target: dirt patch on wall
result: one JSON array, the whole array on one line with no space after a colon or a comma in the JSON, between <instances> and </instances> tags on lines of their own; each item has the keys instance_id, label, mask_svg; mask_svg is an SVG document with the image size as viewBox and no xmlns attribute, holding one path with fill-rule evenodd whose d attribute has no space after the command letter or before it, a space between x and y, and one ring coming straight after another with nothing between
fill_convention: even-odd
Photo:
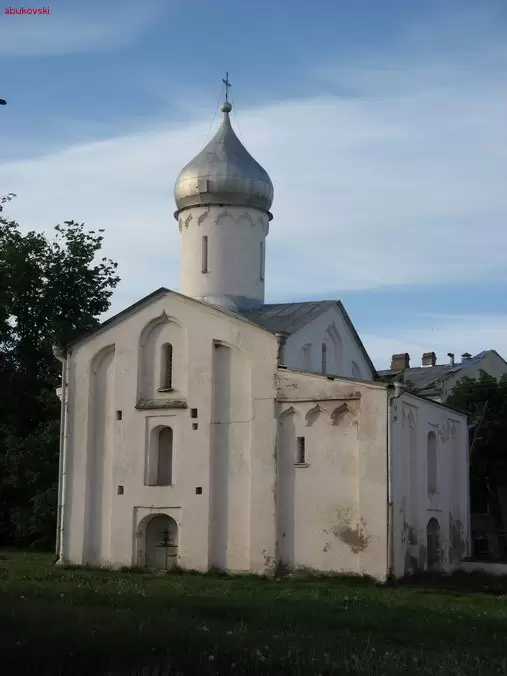
<instances>
[{"instance_id":1,"label":"dirt patch on wall","mask_svg":"<svg viewBox=\"0 0 507 676\"><path fill-rule=\"evenodd\" d=\"M416 530L405 521L404 521L403 525L402 542L407 542L407 544L412 546L417 545L417 534Z\"/></svg>"},{"instance_id":2,"label":"dirt patch on wall","mask_svg":"<svg viewBox=\"0 0 507 676\"><path fill-rule=\"evenodd\" d=\"M452 565L457 565L465 557L467 548L463 525L459 519L454 520L451 513L449 513L449 563Z\"/></svg>"},{"instance_id":3,"label":"dirt patch on wall","mask_svg":"<svg viewBox=\"0 0 507 676\"><path fill-rule=\"evenodd\" d=\"M410 554L410 552L406 551L405 556L405 575L412 575L421 569L419 567L419 563L417 557Z\"/></svg>"},{"instance_id":4,"label":"dirt patch on wall","mask_svg":"<svg viewBox=\"0 0 507 676\"><path fill-rule=\"evenodd\" d=\"M426 546L422 545L419 548L419 553L418 568L421 570L425 570L426 566L427 553L427 549Z\"/></svg>"},{"instance_id":5,"label":"dirt patch on wall","mask_svg":"<svg viewBox=\"0 0 507 676\"><path fill-rule=\"evenodd\" d=\"M337 523L327 532L331 532L336 537L346 544L355 555L366 549L371 538L366 533L366 523L362 518L358 520L353 518L350 509L339 509L336 514L337 516Z\"/></svg>"}]
</instances>

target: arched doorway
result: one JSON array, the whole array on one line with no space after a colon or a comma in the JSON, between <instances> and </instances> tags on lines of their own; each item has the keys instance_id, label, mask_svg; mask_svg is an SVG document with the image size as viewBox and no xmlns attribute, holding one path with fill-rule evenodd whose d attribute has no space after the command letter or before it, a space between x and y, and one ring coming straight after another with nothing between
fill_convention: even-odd
<instances>
[{"instance_id":1,"label":"arched doorway","mask_svg":"<svg viewBox=\"0 0 507 676\"><path fill-rule=\"evenodd\" d=\"M437 570L440 566L440 527L438 522L435 518L431 518L427 525L427 570Z\"/></svg>"},{"instance_id":2,"label":"arched doorway","mask_svg":"<svg viewBox=\"0 0 507 676\"><path fill-rule=\"evenodd\" d=\"M160 514L153 517L147 522L145 540L145 567L160 570L168 570L172 568L177 564L178 554L178 526L174 519L164 514Z\"/></svg>"}]
</instances>

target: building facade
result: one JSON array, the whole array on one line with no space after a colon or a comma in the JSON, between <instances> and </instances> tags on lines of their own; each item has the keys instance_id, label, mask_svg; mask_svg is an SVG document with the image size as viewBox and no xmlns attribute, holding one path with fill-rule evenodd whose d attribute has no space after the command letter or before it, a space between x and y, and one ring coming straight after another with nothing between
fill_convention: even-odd
<instances>
[{"instance_id":1,"label":"building facade","mask_svg":"<svg viewBox=\"0 0 507 676\"><path fill-rule=\"evenodd\" d=\"M229 121L230 104L225 103L221 127L212 141L181 173L175 187L176 216L182 237L182 294L161 288L57 354L63 365L61 457L59 491L58 546L59 562L164 569L177 565L185 569L271 574L286 570L368 574L380 580L427 568L450 570L457 566L469 547L467 423L463 414L376 380L376 372L341 302L264 304L264 263L274 189L268 176L237 139Z\"/></svg>"}]
</instances>

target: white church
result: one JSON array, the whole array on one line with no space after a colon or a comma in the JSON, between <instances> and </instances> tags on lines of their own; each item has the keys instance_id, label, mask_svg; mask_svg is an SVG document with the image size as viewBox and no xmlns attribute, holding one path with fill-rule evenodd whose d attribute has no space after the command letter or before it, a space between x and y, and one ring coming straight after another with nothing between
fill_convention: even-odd
<instances>
[{"instance_id":1,"label":"white church","mask_svg":"<svg viewBox=\"0 0 507 676\"><path fill-rule=\"evenodd\" d=\"M251 156L234 133L229 116L231 104L225 100L221 125L213 139L181 172L175 185L176 217L181 235L182 272L180 293L162 287L110 319L64 350L53 348L62 365L62 408L57 551L60 563L222 571L271 575L281 571L367 574L380 580L426 569L451 570L458 567L469 548L468 434L466 417L452 409L378 381L376 371L340 300L275 304L264 304L266 240L272 219L273 186L267 173Z\"/></svg>"}]
</instances>

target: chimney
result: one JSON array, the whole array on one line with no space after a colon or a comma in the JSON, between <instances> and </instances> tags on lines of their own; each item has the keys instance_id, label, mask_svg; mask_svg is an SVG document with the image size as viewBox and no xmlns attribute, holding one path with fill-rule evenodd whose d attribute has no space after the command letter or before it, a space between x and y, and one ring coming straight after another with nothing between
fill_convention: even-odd
<instances>
[{"instance_id":1,"label":"chimney","mask_svg":"<svg viewBox=\"0 0 507 676\"><path fill-rule=\"evenodd\" d=\"M391 370L396 371L401 371L410 368L410 357L408 353L401 353L399 354L393 354L391 364Z\"/></svg>"},{"instance_id":2,"label":"chimney","mask_svg":"<svg viewBox=\"0 0 507 676\"><path fill-rule=\"evenodd\" d=\"M450 359L450 365L453 366L455 365L455 354L453 353L447 353L447 355Z\"/></svg>"},{"instance_id":3,"label":"chimney","mask_svg":"<svg viewBox=\"0 0 507 676\"><path fill-rule=\"evenodd\" d=\"M427 352L422 354L422 366L425 367L431 367L436 365L436 356L435 352Z\"/></svg>"},{"instance_id":4,"label":"chimney","mask_svg":"<svg viewBox=\"0 0 507 676\"><path fill-rule=\"evenodd\" d=\"M461 355L462 362L464 362L470 360L472 356L470 353L469 353L466 352Z\"/></svg>"}]
</instances>

